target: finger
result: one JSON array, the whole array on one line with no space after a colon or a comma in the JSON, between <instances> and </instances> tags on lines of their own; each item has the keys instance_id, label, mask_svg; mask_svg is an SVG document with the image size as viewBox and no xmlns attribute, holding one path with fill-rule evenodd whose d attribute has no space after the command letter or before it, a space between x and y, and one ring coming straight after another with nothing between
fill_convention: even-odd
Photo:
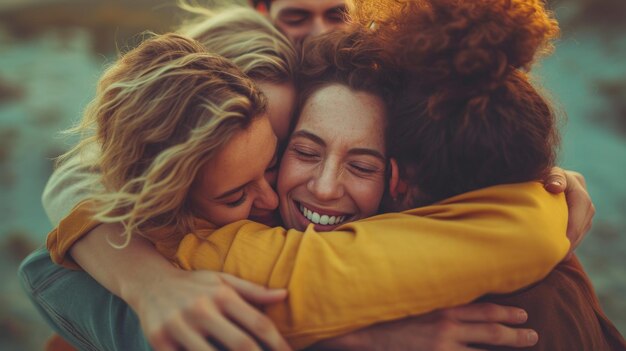
<instances>
[{"instance_id":1,"label":"finger","mask_svg":"<svg viewBox=\"0 0 626 351\"><path fill-rule=\"evenodd\" d=\"M588 210L587 215L587 216L583 223L584 227L580 229L580 234L576 235L572 234L572 238L569 240L572 240L572 250L577 248L584 239L584 238L591 228L592 226L594 213Z\"/></svg>"},{"instance_id":2,"label":"finger","mask_svg":"<svg viewBox=\"0 0 626 351\"><path fill-rule=\"evenodd\" d=\"M532 329L513 328L497 323L464 323L458 327L458 339L466 343L480 344L500 346L519 347L527 347L535 345L538 340L538 334Z\"/></svg>"},{"instance_id":3,"label":"finger","mask_svg":"<svg viewBox=\"0 0 626 351\"><path fill-rule=\"evenodd\" d=\"M240 298L240 303L231 303L223 305L223 310L226 316L244 328L258 340L262 342L265 346L271 350L290 350L290 348L271 320L259 311L251 306L245 301Z\"/></svg>"},{"instance_id":4,"label":"finger","mask_svg":"<svg viewBox=\"0 0 626 351\"><path fill-rule=\"evenodd\" d=\"M575 249L577 245L582 239L586 231L585 229L590 225L589 221L593 216L593 206L587 193L579 186L567 191L566 194L568 205L569 214L568 219L567 236L570 241L572 246L571 250Z\"/></svg>"},{"instance_id":5,"label":"finger","mask_svg":"<svg viewBox=\"0 0 626 351\"><path fill-rule=\"evenodd\" d=\"M566 171L566 177L568 181L571 179L576 179L577 182L585 189L587 189L586 179L585 178L581 173L573 171Z\"/></svg>"},{"instance_id":6,"label":"finger","mask_svg":"<svg viewBox=\"0 0 626 351\"><path fill-rule=\"evenodd\" d=\"M491 303L474 303L472 304L466 305L448 309L448 315L457 320L465 322L495 322L511 324L520 324L526 322L528 316L525 310L517 307L499 305Z\"/></svg>"},{"instance_id":7,"label":"finger","mask_svg":"<svg viewBox=\"0 0 626 351\"><path fill-rule=\"evenodd\" d=\"M453 350L456 351L487 351L487 350L475 348L469 347L465 345L459 345L458 347Z\"/></svg>"},{"instance_id":8,"label":"finger","mask_svg":"<svg viewBox=\"0 0 626 351\"><path fill-rule=\"evenodd\" d=\"M176 351L177 349L176 343L170 339L163 333L154 334L147 339L151 347L156 351Z\"/></svg>"},{"instance_id":9,"label":"finger","mask_svg":"<svg viewBox=\"0 0 626 351\"><path fill-rule=\"evenodd\" d=\"M199 329L202 330L204 334L210 337L228 350L254 350L261 351L261 348L251 335L249 335L237 325L220 314L216 312L211 314L210 317L204 316L204 318L196 318L196 323ZM192 348L191 350L196 350Z\"/></svg>"},{"instance_id":10,"label":"finger","mask_svg":"<svg viewBox=\"0 0 626 351\"><path fill-rule=\"evenodd\" d=\"M584 228L581 229L581 233L577 235L572 234L572 238L569 240L574 240L570 249L570 252L574 250L581 244L584 239L586 235L590 230L592 226L593 222L593 218L595 214L595 209L592 204L590 210L587 214L587 217L583 223L584 223ZM569 239L569 234L568 237Z\"/></svg>"},{"instance_id":11,"label":"finger","mask_svg":"<svg viewBox=\"0 0 626 351\"><path fill-rule=\"evenodd\" d=\"M221 274L221 278L239 294L246 300L254 304L263 305L271 304L279 302L285 299L287 295L287 291L284 289L270 289L248 281L226 274Z\"/></svg>"},{"instance_id":12,"label":"finger","mask_svg":"<svg viewBox=\"0 0 626 351\"><path fill-rule=\"evenodd\" d=\"M568 183L568 179L566 178L566 174L564 170L558 167L553 167L548 175L544 180L544 185L545 189L551 193L556 194L564 192L566 188Z\"/></svg>"},{"instance_id":13,"label":"finger","mask_svg":"<svg viewBox=\"0 0 626 351\"><path fill-rule=\"evenodd\" d=\"M210 351L214 351L217 349L208 343L210 342L195 328L186 323L182 323L182 319L168 325L168 329L172 338L173 339L186 350Z\"/></svg>"}]
</instances>

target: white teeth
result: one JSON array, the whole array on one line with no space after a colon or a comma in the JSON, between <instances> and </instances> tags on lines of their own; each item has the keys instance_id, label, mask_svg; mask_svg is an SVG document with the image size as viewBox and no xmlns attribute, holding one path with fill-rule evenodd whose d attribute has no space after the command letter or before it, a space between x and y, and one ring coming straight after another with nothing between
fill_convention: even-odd
<instances>
[{"instance_id":1,"label":"white teeth","mask_svg":"<svg viewBox=\"0 0 626 351\"><path fill-rule=\"evenodd\" d=\"M320 214L315 212L314 212L312 216L311 221L312 222L316 224L319 224L320 222Z\"/></svg>"},{"instance_id":2,"label":"white teeth","mask_svg":"<svg viewBox=\"0 0 626 351\"><path fill-rule=\"evenodd\" d=\"M328 225L334 225L342 223L345 219L345 216L337 216L321 215L318 213L310 210L300 204L299 206L300 210L304 217L305 217L310 221L315 224Z\"/></svg>"},{"instance_id":3,"label":"white teeth","mask_svg":"<svg viewBox=\"0 0 626 351\"><path fill-rule=\"evenodd\" d=\"M320 221L319 223L323 225L325 225L329 224L329 216L325 215L323 215L320 217Z\"/></svg>"}]
</instances>

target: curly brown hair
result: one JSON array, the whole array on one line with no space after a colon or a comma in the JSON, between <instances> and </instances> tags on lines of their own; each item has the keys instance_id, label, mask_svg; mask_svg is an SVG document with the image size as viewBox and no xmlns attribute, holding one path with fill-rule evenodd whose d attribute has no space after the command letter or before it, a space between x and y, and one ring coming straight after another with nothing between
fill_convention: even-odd
<instances>
[{"instance_id":1,"label":"curly brown hair","mask_svg":"<svg viewBox=\"0 0 626 351\"><path fill-rule=\"evenodd\" d=\"M403 2L396 12L377 24L377 39L400 69L406 73L407 87L400 109L389 129L390 155L406 166L401 174L420 189L421 195L418 204L432 203L457 194L493 185L540 179L553 164L559 139L555 115L550 104L530 82L528 72L537 56L551 51L553 39L559 34L558 24L541 0L438 0Z\"/></svg>"},{"instance_id":2,"label":"curly brown hair","mask_svg":"<svg viewBox=\"0 0 626 351\"><path fill-rule=\"evenodd\" d=\"M355 91L363 91L382 98L389 115L398 94L400 83L395 66L381 46L374 38L371 31L360 26L352 26L352 27L327 33L305 40L302 49L300 66L297 77L299 95L296 114L297 117L302 107L311 95L320 89L332 84L341 84Z\"/></svg>"}]
</instances>

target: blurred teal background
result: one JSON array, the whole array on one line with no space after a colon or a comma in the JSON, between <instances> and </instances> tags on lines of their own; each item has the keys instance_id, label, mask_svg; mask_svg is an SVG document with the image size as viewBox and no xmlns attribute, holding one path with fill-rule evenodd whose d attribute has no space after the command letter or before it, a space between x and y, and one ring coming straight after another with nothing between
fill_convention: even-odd
<instances>
[{"instance_id":1,"label":"blurred teal background","mask_svg":"<svg viewBox=\"0 0 626 351\"><path fill-rule=\"evenodd\" d=\"M117 49L134 44L137 34L146 29L162 32L182 19L173 0L106 1L102 0L0 0L0 280L0 350L40 350L50 331L22 293L16 278L16 269L21 259L35 247L41 245L51 226L40 204L40 195L53 166L52 159L68 148L72 141L61 138L58 133L80 118L82 110L94 94L96 81L103 70L114 58ZM593 281L606 312L622 332L626 333L626 179L626 0L562 0L550 2L562 25L563 35L554 54L536 67L534 75L566 117L562 124L563 140L560 159L561 166L584 173L597 210L592 231L577 251Z\"/></svg>"}]
</instances>

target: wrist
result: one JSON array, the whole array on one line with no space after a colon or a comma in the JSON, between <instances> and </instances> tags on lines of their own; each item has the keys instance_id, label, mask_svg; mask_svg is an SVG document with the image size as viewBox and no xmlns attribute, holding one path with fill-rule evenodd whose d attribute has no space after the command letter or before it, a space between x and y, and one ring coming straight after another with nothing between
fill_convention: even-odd
<instances>
[{"instance_id":1,"label":"wrist","mask_svg":"<svg viewBox=\"0 0 626 351\"><path fill-rule=\"evenodd\" d=\"M179 275L181 271L169 263L157 269L154 268L150 270L142 269L131 269L133 273L118 277L119 297L127 303L133 310L138 311L141 307L142 302L146 301L146 296L152 292L162 291L164 284L171 284L174 279Z\"/></svg>"},{"instance_id":2,"label":"wrist","mask_svg":"<svg viewBox=\"0 0 626 351\"><path fill-rule=\"evenodd\" d=\"M363 333L362 331L355 331L316 343L312 349L314 350L321 349L330 349L353 350L358 350L365 351L370 349L370 344L367 340L367 333Z\"/></svg>"}]
</instances>

